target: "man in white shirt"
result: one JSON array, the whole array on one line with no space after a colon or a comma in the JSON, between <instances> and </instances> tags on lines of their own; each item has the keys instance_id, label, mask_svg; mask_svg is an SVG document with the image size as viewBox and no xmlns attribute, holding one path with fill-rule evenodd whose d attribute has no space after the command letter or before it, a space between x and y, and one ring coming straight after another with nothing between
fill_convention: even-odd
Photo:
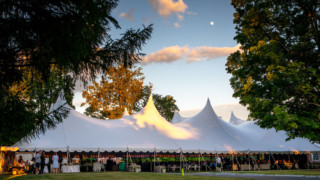
<instances>
[{"instance_id":1,"label":"man in white shirt","mask_svg":"<svg viewBox=\"0 0 320 180\"><path fill-rule=\"evenodd\" d=\"M222 166L222 162L220 157L218 156L216 156L217 170L220 171L221 171Z\"/></svg>"},{"instance_id":2,"label":"man in white shirt","mask_svg":"<svg viewBox=\"0 0 320 180\"><path fill-rule=\"evenodd\" d=\"M39 174L39 169L41 162L41 157L42 151L39 151L36 155L36 174Z\"/></svg>"}]
</instances>

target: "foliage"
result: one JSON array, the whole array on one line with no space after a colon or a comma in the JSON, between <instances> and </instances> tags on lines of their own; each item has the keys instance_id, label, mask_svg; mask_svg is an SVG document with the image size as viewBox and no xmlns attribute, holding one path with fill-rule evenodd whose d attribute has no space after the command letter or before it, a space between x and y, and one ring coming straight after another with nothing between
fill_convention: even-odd
<instances>
[{"instance_id":1,"label":"foliage","mask_svg":"<svg viewBox=\"0 0 320 180\"><path fill-rule=\"evenodd\" d=\"M176 100L170 95L163 96L159 94L154 94L152 95L154 103L156 107L159 112L166 120L171 121L173 117L175 111L179 111L179 109L177 105L176 104ZM136 111L138 111L142 109L146 104L151 93L150 88L149 91L147 86L142 96L142 101L140 102L140 106L136 107Z\"/></svg>"},{"instance_id":2,"label":"foliage","mask_svg":"<svg viewBox=\"0 0 320 180\"><path fill-rule=\"evenodd\" d=\"M121 118L123 114L125 108L127 108L128 112L132 114L134 107L135 103L141 99L143 89L143 85L144 77L141 71L143 68L137 68L133 67L128 69L123 65L119 65L116 67L111 67L105 74L101 79L100 83L93 81L93 85L89 86L87 90L83 91L82 97L86 99L86 103L90 106L86 109L85 114L93 117L102 119L106 118L113 119Z\"/></svg>"},{"instance_id":3,"label":"foliage","mask_svg":"<svg viewBox=\"0 0 320 180\"><path fill-rule=\"evenodd\" d=\"M75 0L55 1L48 0L38 1L8 0L6 1L1 1L1 16L0 20L2 28L2 32L0 35L0 50L1 54L0 59L1 81L11 83L22 78L22 74L21 67L30 67L34 68L34 72L38 72L42 78L46 79L50 73L52 65L55 65L57 68L79 76L84 79L93 78L99 73L111 66L115 62L123 61L125 65L129 65L139 60L142 53L140 53L142 46L151 35L152 29L151 25L142 29L135 30L131 29L127 30L120 39L113 40L108 33L111 29L111 24L120 29L118 22L110 15L112 10L116 8L118 0L94 1L96 0L80 1Z\"/></svg>"},{"instance_id":4,"label":"foliage","mask_svg":"<svg viewBox=\"0 0 320 180\"><path fill-rule=\"evenodd\" d=\"M236 25L236 33L235 40L241 44L241 50L230 55L226 64L228 73L232 74L231 85L234 90L233 97L240 97L240 103L247 106L250 111L250 117L258 120L257 122L261 127L268 128L273 128L286 131L289 139L297 137L303 137L315 142L320 142L320 70L319 66L320 62L320 2L315 0L304 0L285 1L271 0L266 1L242 0L233 0L232 4L237 12L234 15L234 22Z\"/></svg>"},{"instance_id":5,"label":"foliage","mask_svg":"<svg viewBox=\"0 0 320 180\"><path fill-rule=\"evenodd\" d=\"M62 108L60 112L48 117L49 107L56 101L58 91L52 89L51 85L62 81L69 82L69 77L64 74L71 74L73 79L80 78L85 83L106 70L117 62L122 62L125 66L129 66L138 61L143 54L140 52L142 47L151 36L152 25L135 30L129 29L118 39L113 39L109 33L111 27L120 28L119 24L110 14L116 7L119 0L109 0L101 1L89 0L85 1L69 0L59 1L45 0L39 1L8 0L0 2L1 9L0 22L1 26L0 41L0 88L1 112L1 128L7 131L1 131L1 143L10 143L19 138L33 127L34 137L45 131L46 127L54 127L68 112ZM19 91L11 92L13 86L28 82ZM58 82L51 82L52 71L58 71ZM73 89L72 83L65 83L63 89ZM8 132L10 128L20 129ZM27 75L29 80L25 82Z\"/></svg>"},{"instance_id":6,"label":"foliage","mask_svg":"<svg viewBox=\"0 0 320 180\"><path fill-rule=\"evenodd\" d=\"M93 81L93 85L89 86L87 90L83 91L83 97L87 101L81 105L89 104L84 113L89 116L101 119L114 119L121 118L126 107L130 115L131 114L140 111L146 104L148 100L152 90L152 84L147 85L143 85L144 79L142 72L141 73L142 68L136 68L134 67L129 69L122 65L118 65L117 67L113 67L109 69L101 79L100 83ZM153 99L156 107L161 115L171 122L171 120L175 111L179 110L175 103L176 103L175 99L171 95L163 96L157 94L153 94Z\"/></svg>"},{"instance_id":7,"label":"foliage","mask_svg":"<svg viewBox=\"0 0 320 180\"><path fill-rule=\"evenodd\" d=\"M179 109L177 105L175 104L176 102L176 100L170 95L163 96L158 94L153 94L153 97L154 103L156 107L159 112L166 120L171 121L173 117L175 111L179 111Z\"/></svg>"},{"instance_id":8,"label":"foliage","mask_svg":"<svg viewBox=\"0 0 320 180\"><path fill-rule=\"evenodd\" d=\"M9 89L1 88L1 94L5 96L0 96L0 102L1 100L0 109L1 113L0 118L1 123L0 130L0 141L2 145L11 145L25 136L24 140L29 140L37 136L42 133L44 133L47 128L54 128L56 124L62 121L67 115L70 109L64 106L57 107L57 109L51 110L51 104L55 103L62 89L65 92L64 95L68 104L72 104L74 85L71 77L67 75L65 76L61 75L59 71L52 71L48 79L44 84L34 79L31 75L31 73L25 75L23 80L19 84L15 83Z\"/></svg>"}]
</instances>

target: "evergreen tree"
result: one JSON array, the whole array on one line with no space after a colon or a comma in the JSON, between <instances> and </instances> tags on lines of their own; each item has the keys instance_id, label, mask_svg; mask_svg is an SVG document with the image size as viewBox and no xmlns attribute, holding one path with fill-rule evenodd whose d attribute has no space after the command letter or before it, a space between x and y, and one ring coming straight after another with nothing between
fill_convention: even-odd
<instances>
[{"instance_id":1,"label":"evergreen tree","mask_svg":"<svg viewBox=\"0 0 320 180\"><path fill-rule=\"evenodd\" d=\"M115 63L121 62L126 66L130 66L134 63L139 61L142 55L141 48L151 36L152 25L135 30L129 29L118 39L113 39L109 33L112 27L121 28L116 20L110 13L116 8L118 1L114 0L97 1L93 0L80 1L74 0L64 0L60 1L52 0L30 1L26 0L6 0L0 2L1 11L0 20L0 98L1 102L0 109L1 113L0 118L1 128L8 129L18 125L20 129L27 130L32 129L33 135L28 137L35 137L47 129L54 126L67 116L67 111L62 109L53 116L48 115L51 106L58 96L52 96L53 100L47 101L47 96L51 93L41 92L51 88L52 71L58 71L59 76L69 83L67 74L71 74L72 79L79 78L85 83L89 80L95 79L97 75L104 72ZM0 145L8 145L23 136L26 132L18 131L11 132L1 131ZM23 82L31 83L24 87L38 87L20 91L27 91L26 98L21 98L20 93L9 92L14 86ZM73 84L63 84L64 89L72 89ZM26 75L30 81L25 81ZM34 89L43 89L38 91Z\"/></svg>"}]
</instances>

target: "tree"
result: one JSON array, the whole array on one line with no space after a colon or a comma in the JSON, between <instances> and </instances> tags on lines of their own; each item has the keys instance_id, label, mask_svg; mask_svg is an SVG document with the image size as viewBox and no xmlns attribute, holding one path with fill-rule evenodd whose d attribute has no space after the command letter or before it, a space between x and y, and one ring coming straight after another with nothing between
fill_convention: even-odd
<instances>
[{"instance_id":1,"label":"tree","mask_svg":"<svg viewBox=\"0 0 320 180\"><path fill-rule=\"evenodd\" d=\"M230 55L226 64L228 73L232 74L230 81L234 92L233 97L240 97L240 103L247 106L250 111L250 117L256 119L258 124L262 127L267 128L273 128L286 131L289 139L300 137L306 138L314 142L320 142L320 57L320 2L316 0L310 0L302 1L298 0L290 1L267 0L269 1L239 0L233 0L232 3L236 11L234 15L234 22L236 25L236 33L235 40L241 44L241 50Z\"/></svg>"},{"instance_id":2,"label":"tree","mask_svg":"<svg viewBox=\"0 0 320 180\"><path fill-rule=\"evenodd\" d=\"M144 77L141 71L143 69L134 67L129 69L121 65L116 66L109 69L101 79L100 83L93 81L93 85L89 86L87 90L83 91L83 97L87 101L81 105L89 104L84 113L89 116L101 119L114 119L121 118L126 107L130 115L141 110L146 104L148 100L152 90L152 84L147 85L143 85L144 81ZM162 96L158 94L153 94L154 103L161 115L171 122L171 120L175 111L179 110L175 104L176 102L173 97L169 95L165 96Z\"/></svg>"},{"instance_id":3,"label":"tree","mask_svg":"<svg viewBox=\"0 0 320 180\"><path fill-rule=\"evenodd\" d=\"M80 78L84 83L95 78L98 74L102 73L116 62L121 62L126 66L130 66L134 63L139 61L143 53L140 52L142 47L151 36L152 29L152 25L135 30L130 29L125 32L120 39L114 39L109 35L112 25L116 28L120 28L118 22L110 15L112 11L117 5L117 0L94 1L96 0L80 1L73 0L57 1L48 0L38 1L10 0L0 2L1 9L0 22L1 29L0 38L0 84L1 88L0 93L0 100L3 100L1 106L2 110L6 110L0 117L2 127L20 126L21 124L13 124L12 119L15 114L17 109L21 109L19 117L21 122L27 121L32 123L35 116L38 122L42 122L51 126L61 122L61 118L55 119L54 117L62 117L64 114L57 114L51 118L43 112L49 112L49 108L54 101L42 101L42 99L37 99L33 101L45 109L33 111L28 106L30 99L21 99L19 95L9 92L9 90L15 84L19 84L24 81L26 74L31 74L29 83L35 82L40 83L42 88L46 90L52 71L59 71L62 78L68 79L67 74L71 74L73 79ZM37 128L37 123L32 125L41 132L45 131L46 127ZM70 89L71 85L66 84L66 89ZM39 131L34 131L35 135L39 134ZM41 96L32 96L35 98L41 98ZM1 140L1 144L7 140ZM28 96L34 95L30 92Z\"/></svg>"},{"instance_id":4,"label":"tree","mask_svg":"<svg viewBox=\"0 0 320 180\"><path fill-rule=\"evenodd\" d=\"M158 94L153 94L153 98L155 102L154 102L156 107L159 112L164 118L170 122L172 119L175 111L179 111L179 109L177 105L175 104L176 102L176 100L170 95L163 96Z\"/></svg>"},{"instance_id":5,"label":"tree","mask_svg":"<svg viewBox=\"0 0 320 180\"><path fill-rule=\"evenodd\" d=\"M100 83L93 81L93 85L89 86L87 90L83 91L83 96L86 100L86 103L82 104L82 106L88 103L89 107L85 109L85 114L93 117L103 119L107 118L112 119L121 118L126 107L130 114L133 112L134 107L135 103L141 99L142 92L144 87L143 85L144 77L141 71L143 69L134 67L128 69L123 65L119 65L116 67L111 67L105 74L101 79Z\"/></svg>"},{"instance_id":6,"label":"tree","mask_svg":"<svg viewBox=\"0 0 320 180\"><path fill-rule=\"evenodd\" d=\"M40 83L41 79L35 80L31 73L25 74L24 79L19 83L15 83L8 89L1 88L1 94L6 96L0 96L0 112L2 112L0 115L0 142L4 145L11 145L21 139L28 140L38 136L39 134L44 133L47 128L49 129L55 127L55 124L62 121L67 116L69 109L63 106L53 110L51 104L55 103L62 89L64 91L64 95L68 104L72 104L74 85L71 76L66 75L64 78L59 71L52 71L48 79L45 83Z\"/></svg>"},{"instance_id":7,"label":"tree","mask_svg":"<svg viewBox=\"0 0 320 180\"><path fill-rule=\"evenodd\" d=\"M22 79L23 69L30 69L20 67L28 67L33 68L34 72L40 74L43 79L47 78L53 65L57 68L81 77L83 79L94 79L96 75L106 70L115 62L123 61L125 65L129 65L140 60L140 56L143 55L140 51L146 40L150 38L152 30L152 26L145 27L141 30L127 30L120 39L115 40L108 34L113 24L116 28L120 28L118 22L110 15L112 10L117 6L117 0L94 1L96 0L80 1L75 0L55 1L50 0L36 1L12 0L1 1L1 16L0 21L2 33L0 35L0 50L1 54L0 58L1 82L11 83Z\"/></svg>"},{"instance_id":8,"label":"tree","mask_svg":"<svg viewBox=\"0 0 320 180\"><path fill-rule=\"evenodd\" d=\"M163 96L159 94L154 94L152 95L154 103L157 109L161 115L162 116L167 120L170 122L172 119L175 111L179 111L179 109L177 105L175 104L176 102L176 100L170 95ZM150 89L149 86L146 86L143 91L141 99L137 104L135 107L135 111L137 112L141 110L147 103L150 95L151 93L152 85Z\"/></svg>"}]
</instances>

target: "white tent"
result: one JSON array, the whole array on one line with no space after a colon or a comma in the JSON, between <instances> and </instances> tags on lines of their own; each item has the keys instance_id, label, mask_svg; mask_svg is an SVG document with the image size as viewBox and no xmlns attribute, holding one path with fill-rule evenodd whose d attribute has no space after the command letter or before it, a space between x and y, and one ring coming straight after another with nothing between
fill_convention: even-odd
<instances>
[{"instance_id":1,"label":"white tent","mask_svg":"<svg viewBox=\"0 0 320 180\"><path fill-rule=\"evenodd\" d=\"M171 123L175 124L173 123L179 123L185 120L186 119L188 118L186 118L181 116L178 112L174 112L173 119L172 117Z\"/></svg>"},{"instance_id":2,"label":"white tent","mask_svg":"<svg viewBox=\"0 0 320 180\"><path fill-rule=\"evenodd\" d=\"M230 123L236 125L241 124L247 122L247 121L237 118L234 114L232 110L231 115L229 122Z\"/></svg>"},{"instance_id":3,"label":"white tent","mask_svg":"<svg viewBox=\"0 0 320 180\"><path fill-rule=\"evenodd\" d=\"M287 134L283 131L278 131L278 132L274 129L264 129L255 124L255 121L247 121L237 118L232 112L230 120L230 123L239 128L237 129L242 132L241 135L236 135L239 137L246 135L241 139L245 139L244 144L249 147L249 151L260 152L264 151L271 152L292 152L301 151L305 152L312 151L318 151L316 145L311 143L307 139L297 138L286 142Z\"/></svg>"},{"instance_id":4,"label":"white tent","mask_svg":"<svg viewBox=\"0 0 320 180\"><path fill-rule=\"evenodd\" d=\"M282 132L276 132L272 130L265 130L260 128L251 122L235 125L229 124L218 117L212 108L209 99L203 110L193 117L186 119L179 123L173 124L165 120L159 113L153 103L152 96L150 96L148 103L141 111L130 116L127 112L121 119L113 120L102 120L88 117L71 109L68 117L54 129L47 130L46 133L27 143L23 142L19 142L15 144L21 151L33 151L37 150L54 151L123 151L150 151L166 151L203 152L219 153L236 152L266 152L311 151L320 151L319 147L304 139L298 139L287 142L285 141L286 135ZM65 100L59 99L53 108L56 108L65 103Z\"/></svg>"},{"instance_id":5,"label":"white tent","mask_svg":"<svg viewBox=\"0 0 320 180\"><path fill-rule=\"evenodd\" d=\"M190 129L193 133L196 139L188 140L187 141L179 140L178 143L184 145L183 148L184 150L191 151L198 149L205 152L212 152L216 153L227 152L246 152L247 148L240 143L238 141L232 134L233 130L224 128L224 126L228 125L227 123L218 117L212 108L209 99L205 106L202 111L201 111L196 115L181 122L176 124L177 126L186 127ZM233 129L236 131L236 128Z\"/></svg>"},{"instance_id":6,"label":"white tent","mask_svg":"<svg viewBox=\"0 0 320 180\"><path fill-rule=\"evenodd\" d=\"M22 151L32 151L36 150L55 151L65 151L69 148L69 151L99 151L125 151L128 149L138 151L154 151L154 149L166 151L179 151L179 147L174 140L181 139L192 139L193 135L185 128L175 126L163 118L156 109L153 103L152 97L151 95L145 108L139 112L131 116L124 114L123 118L115 120L102 120L88 117L72 109L71 109L68 117L54 129L49 130L38 138L27 143L23 142L19 142L15 144ZM59 107L59 105L64 104L63 100L59 99L54 107Z\"/></svg>"}]
</instances>

